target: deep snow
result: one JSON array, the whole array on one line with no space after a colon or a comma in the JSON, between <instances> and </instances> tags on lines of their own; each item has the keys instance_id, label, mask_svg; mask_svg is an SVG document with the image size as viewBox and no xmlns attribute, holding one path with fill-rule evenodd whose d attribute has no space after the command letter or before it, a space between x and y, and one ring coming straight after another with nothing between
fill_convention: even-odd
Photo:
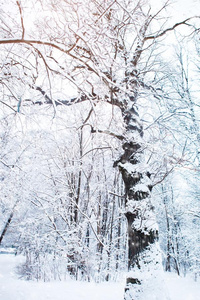
<instances>
[{"instance_id":1,"label":"deep snow","mask_svg":"<svg viewBox=\"0 0 200 300\"><path fill-rule=\"evenodd\" d=\"M13 254L0 254L0 300L123 300L124 282L112 283L103 283L99 284L82 282L77 282L70 280L63 282L34 282L21 280L16 273L16 266L21 262L23 262L24 258L20 256L16 256ZM164 290L165 288L166 299L171 300L196 300L200 299L200 286L199 282L195 282L190 279L182 278L178 277L174 274L165 273L164 277L165 285ZM149 299L156 299L163 300L157 297L151 296L156 294L149 290Z\"/></svg>"}]
</instances>

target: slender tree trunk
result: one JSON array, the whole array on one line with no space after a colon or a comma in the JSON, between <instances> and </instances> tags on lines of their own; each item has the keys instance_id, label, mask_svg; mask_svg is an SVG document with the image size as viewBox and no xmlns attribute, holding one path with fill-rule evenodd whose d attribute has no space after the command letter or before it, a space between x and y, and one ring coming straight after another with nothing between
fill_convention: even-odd
<instances>
[{"instance_id":1,"label":"slender tree trunk","mask_svg":"<svg viewBox=\"0 0 200 300\"><path fill-rule=\"evenodd\" d=\"M170 232L169 219L166 206L165 204L166 219L167 225L167 256L166 260L165 271L171 272L171 236Z\"/></svg>"},{"instance_id":2,"label":"slender tree trunk","mask_svg":"<svg viewBox=\"0 0 200 300\"><path fill-rule=\"evenodd\" d=\"M13 218L15 209L19 201L17 200L13 208L12 209L12 210L10 214L4 227L0 236L0 245L1 245L3 238L4 238L9 227Z\"/></svg>"},{"instance_id":3,"label":"slender tree trunk","mask_svg":"<svg viewBox=\"0 0 200 300\"><path fill-rule=\"evenodd\" d=\"M110 272L111 263L112 255L112 251L113 235L114 221L115 205L115 196L113 196L113 203L111 216L110 225L110 230L108 240L108 249L107 256L108 254L107 269L107 274L105 278L107 282L108 281L109 281L111 277Z\"/></svg>"},{"instance_id":4,"label":"slender tree trunk","mask_svg":"<svg viewBox=\"0 0 200 300\"><path fill-rule=\"evenodd\" d=\"M7 231L12 220L14 214L13 211L10 213L10 215L4 227L0 237L0 246L1 244L3 239L6 234Z\"/></svg>"},{"instance_id":5,"label":"slender tree trunk","mask_svg":"<svg viewBox=\"0 0 200 300\"><path fill-rule=\"evenodd\" d=\"M172 243L172 239L170 231L170 227L169 216L167 208L167 198L166 191L163 185L162 186L163 200L165 211L166 221L167 237L167 254L165 266L165 271L171 272L171 251Z\"/></svg>"}]
</instances>

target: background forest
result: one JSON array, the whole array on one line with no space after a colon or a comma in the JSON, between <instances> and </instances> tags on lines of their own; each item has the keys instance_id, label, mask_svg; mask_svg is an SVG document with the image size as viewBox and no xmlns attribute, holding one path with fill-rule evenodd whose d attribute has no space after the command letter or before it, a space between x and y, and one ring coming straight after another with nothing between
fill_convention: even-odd
<instances>
[{"instance_id":1,"label":"background forest","mask_svg":"<svg viewBox=\"0 0 200 300\"><path fill-rule=\"evenodd\" d=\"M0 16L1 27L0 50L0 148L0 184L1 188L0 207L0 246L13 248L26 256L26 262L18 268L21 276L29 280L63 280L70 276L78 280L101 282L120 279L124 273L142 265L142 260L156 265L155 253L159 252L162 257L162 264L165 270L180 275L191 275L196 281L200 275L200 189L199 185L200 153L199 119L200 113L199 90L200 55L199 32L199 16L188 15L185 19L172 13L174 1L157 3L143 0L74 0L14 1L1 1ZM152 251L148 259L141 256L145 249ZM141 238L137 245L134 233ZM150 249L150 244L156 245L157 250ZM159 247L156 239L159 227ZM140 282L133 275L136 284ZM126 300L131 299L127 293Z\"/></svg>"}]
</instances>

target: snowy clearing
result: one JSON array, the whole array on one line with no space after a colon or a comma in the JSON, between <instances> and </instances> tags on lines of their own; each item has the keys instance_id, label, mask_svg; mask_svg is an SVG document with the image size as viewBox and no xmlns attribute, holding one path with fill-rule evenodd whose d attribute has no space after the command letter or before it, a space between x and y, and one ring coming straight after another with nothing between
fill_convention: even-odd
<instances>
[{"instance_id":1,"label":"snowy clearing","mask_svg":"<svg viewBox=\"0 0 200 300\"><path fill-rule=\"evenodd\" d=\"M99 284L91 283L70 281L62 282L36 282L26 281L19 279L15 271L17 265L24 261L24 258L20 256L16 256L12 254L0 254L0 299L3 300L77 300L122 300L123 298L124 282L119 283L103 283ZM195 300L200 299L200 284L191 280L180 278L173 274L165 274L165 280L166 298L169 300ZM151 290L149 294L154 296L148 299L159 299L159 295L155 298L156 290L154 294Z\"/></svg>"},{"instance_id":2,"label":"snowy clearing","mask_svg":"<svg viewBox=\"0 0 200 300\"><path fill-rule=\"evenodd\" d=\"M20 280L15 272L15 269L18 264L24 261L24 257L17 257L11 254L0 254L0 299L3 300L69 300L100 300L104 299L109 300L119 300L123 299L123 293L124 283L121 284L117 283L106 283L100 284L80 282L71 281L61 282L35 282Z\"/></svg>"}]
</instances>

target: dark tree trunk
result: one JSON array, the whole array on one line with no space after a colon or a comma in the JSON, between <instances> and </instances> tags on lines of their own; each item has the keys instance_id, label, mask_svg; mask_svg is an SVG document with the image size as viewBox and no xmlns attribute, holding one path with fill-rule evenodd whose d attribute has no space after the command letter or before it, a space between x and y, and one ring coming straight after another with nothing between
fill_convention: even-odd
<instances>
[{"instance_id":1,"label":"dark tree trunk","mask_svg":"<svg viewBox=\"0 0 200 300\"><path fill-rule=\"evenodd\" d=\"M19 201L16 201L16 202L13 208L12 209L11 213L10 214L4 227L0 236L0 246L2 242L2 241L5 236L8 229L13 218L15 209Z\"/></svg>"},{"instance_id":2,"label":"dark tree trunk","mask_svg":"<svg viewBox=\"0 0 200 300\"><path fill-rule=\"evenodd\" d=\"M6 234L7 231L12 220L13 216L13 212L12 211L4 227L0 237L0 246L1 244L3 239Z\"/></svg>"},{"instance_id":3,"label":"dark tree trunk","mask_svg":"<svg viewBox=\"0 0 200 300\"><path fill-rule=\"evenodd\" d=\"M150 196L152 188L151 183L150 174L145 164L143 146L142 148L143 138L143 131L139 120L139 116L135 107L133 106L129 110L124 112L124 119L126 126L127 139L122 146L124 151L120 159L114 164L119 166L118 167L121 173L125 187L125 205L126 203L125 214L128 225L128 267L129 273L125 290L125 300L134 299L134 290L136 286L141 284L141 278L134 274L135 270L143 272L144 266L152 263L156 265L156 261L152 261L151 257L153 252L156 252L151 247L157 239L158 235L153 209L150 200Z\"/></svg>"},{"instance_id":4,"label":"dark tree trunk","mask_svg":"<svg viewBox=\"0 0 200 300\"><path fill-rule=\"evenodd\" d=\"M167 200L165 195L164 197L164 203L166 218L167 235L167 255L165 267L165 271L171 272L171 242L172 244L171 237L170 228L169 217L167 209ZM163 196L165 192L163 186L162 188Z\"/></svg>"}]
</instances>

